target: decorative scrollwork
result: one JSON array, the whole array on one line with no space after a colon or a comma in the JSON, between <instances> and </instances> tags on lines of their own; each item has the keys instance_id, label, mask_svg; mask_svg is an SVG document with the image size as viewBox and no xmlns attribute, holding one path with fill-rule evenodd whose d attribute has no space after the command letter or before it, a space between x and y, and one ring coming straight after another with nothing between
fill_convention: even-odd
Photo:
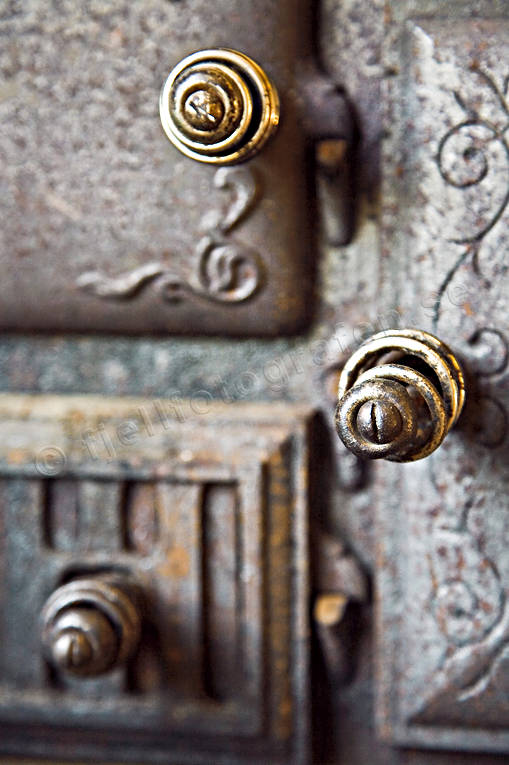
<instances>
[{"instance_id":1,"label":"decorative scrollwork","mask_svg":"<svg viewBox=\"0 0 509 765\"><path fill-rule=\"evenodd\" d=\"M415 722L424 722L442 718L451 705L476 697L485 689L494 673L497 659L509 640L509 608L497 567L484 550L482 542L473 534L471 521L472 503L468 502L456 522L438 522L434 532L436 546L431 560L432 576L435 587L431 605L438 627L447 639L448 647L438 671L431 677L426 693L413 717Z\"/></svg>"},{"instance_id":2,"label":"decorative scrollwork","mask_svg":"<svg viewBox=\"0 0 509 765\"><path fill-rule=\"evenodd\" d=\"M471 72L480 82L470 100L458 93L453 94L465 117L442 136L436 160L440 174L446 185L465 194L465 207L461 208L462 226L472 225L471 230L448 240L462 249L442 281L434 308L434 328L440 320L468 326L463 349L472 378L477 381L478 390L471 393L472 404L465 426L471 429L477 457L490 465L491 454L482 451L501 448L507 439L508 419L503 393L497 392L508 369L509 343L506 332L490 324L498 314L504 289L500 281L506 274L503 236L493 245L490 234L504 216L509 204L509 111L507 101L509 79L505 78L501 89L489 74L477 68ZM491 526L486 516L496 517L501 496L495 490L490 495L489 482L483 467L472 471L472 478L465 477L465 458L462 454L455 495L443 494L444 474L439 463L431 463L432 481L441 498L440 509L434 517L429 562L432 587L430 607L439 631L446 641L439 668L431 676L413 719L417 723L443 721L459 705L472 698L477 705L479 696L496 681L499 660L509 644L509 605L503 572L499 571L492 544L488 542ZM448 313L444 301L451 282L462 275L473 289L458 302L451 300ZM447 480L452 481L452 451L447 467ZM467 305L466 312L458 318L456 306Z\"/></svg>"},{"instance_id":3,"label":"decorative scrollwork","mask_svg":"<svg viewBox=\"0 0 509 765\"><path fill-rule=\"evenodd\" d=\"M496 137L496 132L492 127L470 120L453 127L442 139L439 150L438 161L439 170L443 179L449 184L457 188L462 189L478 184L487 176L489 169L489 163L484 149L485 143Z\"/></svg>"},{"instance_id":4,"label":"decorative scrollwork","mask_svg":"<svg viewBox=\"0 0 509 765\"><path fill-rule=\"evenodd\" d=\"M187 279L171 271L166 263L152 262L115 277L110 277L99 271L90 271L81 275L76 282L77 288L102 299L128 299L134 297L149 284L165 302L175 303L191 295L222 303L240 303L254 295L263 285L263 264L258 253L229 237L230 232L252 211L257 201L258 189L253 173L247 168L221 168L214 175L214 187L232 192L232 200L226 212L213 212L207 216L208 234L199 241L195 251L196 267L192 276Z\"/></svg>"},{"instance_id":5,"label":"decorative scrollwork","mask_svg":"<svg viewBox=\"0 0 509 765\"><path fill-rule=\"evenodd\" d=\"M509 128L509 107L507 101L509 77L505 77L503 89L498 88L493 78L488 73L476 68L472 73L478 76L481 86L479 100L471 103L458 92L454 92L455 99L465 114L465 118L447 131L440 141L436 159L440 175L448 185L459 190L467 191L483 182L488 176L493 167L489 155L496 153L496 161L503 159L509 169L509 146L506 135ZM437 328L444 297L451 282L460 268L471 257L477 278L483 278L479 262L479 254L482 243L487 234L496 226L504 214L509 203L509 184L506 192L488 215L479 215L479 223L474 231L451 240L464 248L451 268L439 288L434 306L433 327ZM483 113L483 109L488 109L482 95L484 90L489 97L489 116Z\"/></svg>"},{"instance_id":6,"label":"decorative scrollwork","mask_svg":"<svg viewBox=\"0 0 509 765\"><path fill-rule=\"evenodd\" d=\"M465 198L459 217L462 228L470 222L471 228L459 236L451 237L450 242L461 247L455 261L444 277L437 292L433 312L433 326L436 331L440 320L448 321L446 298L453 290L453 280L458 287L461 276L465 279L470 295L485 296L483 312L491 320L488 304L497 305L505 292L501 282L508 270L501 256L504 252L504 236L502 231L496 242L490 234L504 217L509 204L509 109L508 98L509 78L505 77L500 88L492 75L479 68L471 69L470 76L477 78L477 87L471 89L469 96L455 92L454 97L465 117L448 130L440 140L436 159L439 172L444 182ZM470 313L470 325L474 324L471 336L467 338L464 350L471 369L480 379L480 385L484 390L478 392L479 403L476 427L483 431L477 440L488 448L497 448L503 444L507 436L508 417L505 405L492 388L490 377L500 377L507 369L509 356L507 340L503 332L488 326L475 326L479 312L474 309ZM464 288L462 302L467 304L471 301ZM481 365L478 359L479 353L484 354Z\"/></svg>"}]
</instances>

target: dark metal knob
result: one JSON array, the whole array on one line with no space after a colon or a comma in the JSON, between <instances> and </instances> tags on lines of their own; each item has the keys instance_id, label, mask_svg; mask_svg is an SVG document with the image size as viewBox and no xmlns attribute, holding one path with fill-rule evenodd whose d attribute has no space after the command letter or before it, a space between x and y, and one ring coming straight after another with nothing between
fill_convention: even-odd
<instances>
[{"instance_id":1,"label":"dark metal knob","mask_svg":"<svg viewBox=\"0 0 509 765\"><path fill-rule=\"evenodd\" d=\"M171 72L162 88L160 100L160 114L163 127L170 141L186 156L204 162L227 165L245 161L258 152L275 130L279 122L279 99L275 87L260 66L246 55L230 49L210 49L196 52L182 60Z\"/></svg>"},{"instance_id":2,"label":"dark metal knob","mask_svg":"<svg viewBox=\"0 0 509 765\"><path fill-rule=\"evenodd\" d=\"M132 587L115 579L104 578L76 579L59 588L50 597L42 610L42 638L45 655L48 661L61 671L78 676L97 676L109 671L125 662L131 657L139 642L141 623L138 607L138 595Z\"/></svg>"},{"instance_id":3,"label":"dark metal knob","mask_svg":"<svg viewBox=\"0 0 509 765\"><path fill-rule=\"evenodd\" d=\"M413 329L403 330L391 330L377 334L364 342L350 358L343 369L339 383L336 425L338 433L344 444L358 456L374 459L381 458L402 462L413 461L426 457L439 446L460 415L465 399L464 377L458 361L447 346L431 334Z\"/></svg>"}]
</instances>

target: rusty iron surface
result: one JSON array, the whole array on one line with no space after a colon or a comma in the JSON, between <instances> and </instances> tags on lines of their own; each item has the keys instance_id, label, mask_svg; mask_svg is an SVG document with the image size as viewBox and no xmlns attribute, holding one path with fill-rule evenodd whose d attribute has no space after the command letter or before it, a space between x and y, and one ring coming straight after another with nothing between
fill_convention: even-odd
<instances>
[{"instance_id":1,"label":"rusty iron surface","mask_svg":"<svg viewBox=\"0 0 509 765\"><path fill-rule=\"evenodd\" d=\"M373 531L369 481L359 462L332 440L332 403L327 396L328 368L344 350L352 349L364 332L390 327L390 318L373 314L375 283L372 278L378 258L376 214L379 83L382 70L376 56L381 40L381 2L360 3L329 1L314 5L316 52L336 89L319 77L320 93L313 85L313 76L305 66L305 83L319 113L340 118L344 111L341 101L330 103L346 84L360 122L363 147L357 158L370 177L362 186L355 240L350 247L326 246L343 238L354 222L347 217L342 227L336 213L342 202L333 196L342 181L340 161L332 174L318 149L318 159L328 175L319 181L320 204L331 208L320 242L316 238L317 210L304 221L298 217L297 257L303 240L317 245L307 249L307 264L316 265L316 283L304 278L296 282L295 301L305 294L315 302L314 321L305 335L295 339L238 340L161 337L64 336L65 325L59 334L21 331L0 337L0 384L3 391L144 396L152 400L166 397L191 398L195 401L301 401L321 409L329 428L314 446L318 475L327 475L328 496L316 500L314 517L335 536L348 540L343 582L348 583L349 571L355 576L349 588L358 591L357 554L366 570L372 565ZM169 158L173 156L181 177L185 170L157 126L156 100L151 99L174 62L167 44L167 30L157 26L195 1L144 0L115 15L102 13L108 4L95 0L88 4L59 3L65 18L78 20L77 41L65 43L82 51L87 32L95 34L95 53L87 44L82 75L86 82L88 62L95 61L92 75L98 78L90 108L105 116L104 125L92 124L94 135L105 132L105 146L92 153L79 131L62 135L61 147L71 152L73 141L79 144L70 164L58 159L52 141L53 124L38 138L30 155L21 147L3 146L4 189L17 176L28 218L17 217L23 251L37 248L53 237L79 237L92 266L97 247L111 246L124 263L160 245L160 252L168 250L166 204ZM367 747L372 764L384 755L375 740L371 716L372 692L368 607L357 641L362 660L349 686L332 689L326 681L318 685L320 739L318 761L366 762ZM56 24L52 5L43 8L37 0L7 1L1 11L20 30L23 26L22 12L28 13L33 25L23 47L0 44L2 118L11 112L13 92L12 60L18 60L30 72L38 56L52 50ZM246 28L239 3L223 3L233 14L215 40L207 35L206 44L236 44L260 59L261 46L268 71L274 75L279 54L271 38L264 47L263 29L278 29L272 13L283 13L291 4L249 3L250 14L264 8ZM202 167L199 177L207 179L207 189L199 188L210 210L225 213L230 203L226 191L211 186L215 171ZM201 46L203 19L217 30L218 5L200 1L203 12L185 31ZM84 199L97 226L92 237L80 227L72 201L75 196ZM139 101L137 83L147 84L144 61L158 62L148 73L148 86L142 91L144 112L132 124L129 114ZM263 209L259 205L230 236L249 242L250 228ZM275 147L270 156L258 158L268 175L257 179L265 195L275 159ZM290 20L305 27L300 53L309 62L309 27L301 12ZM335 138L312 118L307 128L315 140ZM120 67L117 90L111 70L96 63L103 47L105 58ZM144 551L150 547L151 512L147 511L147 530L136 543ZM29 84L30 93L42 88L55 103L50 80ZM58 759L42 745L32 748L33 756ZM75 122L75 114L65 112L66 100L59 123ZM101 105L101 91L121 100ZM284 181L289 193L301 195L285 181L299 172L294 167ZM68 101L83 103L86 95L79 90ZM300 102L299 93L285 91L284 98ZM40 179L35 172L39 155L44 166ZM144 23L137 26L131 20L146 13ZM209 328L203 320L196 330L199 335ZM111 198L102 199L102 186L113 193ZM58 453L48 455L49 465L59 461ZM158 304L151 302L151 321L158 311ZM42 242L35 218L44 223ZM108 150L117 166L108 170ZM65 546L67 531L63 527L59 544ZM50 179L53 196L47 196L46 180ZM22 167L9 161L10 157L22 158ZM239 334L230 320L226 331ZM195 224L201 213L197 209L191 216ZM71 749L62 743L62 759ZM152 147L153 155L147 157L145 143ZM182 262L187 267L187 251L182 250ZM345 199L346 209L351 216L351 200ZM328 460L329 442L336 453ZM77 729L66 739L76 742ZM29 117L22 108L18 120ZM366 154L365 135L372 155ZM265 328L268 316L260 312ZM298 267L289 261L292 272Z\"/></svg>"},{"instance_id":2,"label":"rusty iron surface","mask_svg":"<svg viewBox=\"0 0 509 765\"><path fill-rule=\"evenodd\" d=\"M0 455L1 579L0 720L3 726L0 747L4 752L130 761L210 763L211 752L216 763L304 763L309 761L309 735L308 512L308 445L311 413L306 406L217 405L199 413L197 403L85 397L0 395ZM57 588L74 577L131 577L143 591L143 623L139 651L125 666L92 680L66 677L49 669L42 649L40 615L47 597Z\"/></svg>"},{"instance_id":3,"label":"rusty iron surface","mask_svg":"<svg viewBox=\"0 0 509 765\"><path fill-rule=\"evenodd\" d=\"M509 150L505 133L508 124L506 51L509 34L507 3L477 3L474 16L468 3L419 3L391 3L386 44L386 65L394 74L387 82L383 259L380 299L397 305L405 324L436 332L455 348L467 373L468 394L464 414L438 453L417 465L379 470L377 475L378 553L378 730L387 742L416 746L508 752L509 748L509 712L507 684L509 624L508 491L508 371L507 209L509 181Z\"/></svg>"},{"instance_id":4,"label":"rusty iron surface","mask_svg":"<svg viewBox=\"0 0 509 765\"><path fill-rule=\"evenodd\" d=\"M395 616L379 626L379 635L403 636L397 617L405 607L389 588L397 573L389 561L405 561L409 552L405 544L391 546L394 530L390 524L374 526L373 484L386 503L385 486L395 487L385 476L367 467L340 445L332 432L333 391L339 365L367 335L407 322L394 298L394 274L379 275L382 264L391 254L386 248L382 261L379 244L380 152L383 103L381 85L388 93L397 76L400 49L395 45L389 57L381 55L385 22L389 31L400 29L406 16L446 17L450 13L487 16L504 13L504 4L485 0L387 3L382 0L322 0L313 4L318 27L315 43L325 72L346 93L355 110L360 136L353 167L358 191L355 237L348 247L336 247L323 238L312 251L311 260L317 264L314 320L305 335L294 339L226 339L71 336L33 333L4 334L0 339L0 383L2 390L147 397L151 400L172 397L204 402L264 401L268 406L280 401L298 401L321 410L329 428L313 446L316 472L325 491L313 501L313 519L340 541L338 557L357 558L367 573L381 565L379 600L385 614ZM385 744L374 736L374 663L378 664L378 679L387 691L397 687L397 676L389 677L391 658L380 641L373 645L373 617L370 604L361 605L354 643L347 656L354 668L334 682L320 671L320 649L313 646L315 728L319 746L313 761L321 765L492 765L506 761L505 755L451 752L439 724L427 725L425 745L432 751L418 750L424 741L412 733L413 749L401 748L387 731ZM67 188L69 177L78 178L76 193L96 195L94 217L106 238L83 238L85 253L93 254L98 243L109 241L108 227L119 235L118 258L131 258L152 248L153 239L142 211L152 211L163 229L155 231L156 243L165 232L165 206L138 204L128 183L110 200L100 198L101 185L112 188L103 162L97 164L85 147L74 156L72 165L50 166L54 153L46 156L45 174L53 176L56 209L44 201L42 213L29 206L31 216L21 221L30 247L37 246L37 229L30 225L35 216L49 221L67 236L79 226L62 206L59 187ZM90 20L110 53L123 46L135 71L138 49L143 60L155 34L162 81L172 64L164 36L156 29L160 16L187 8L194 0L133 3L128 14L141 14L140 7L148 8L148 28L140 29L129 23L130 15L122 16L129 44L122 40L109 16L101 13L102 2L59 4L69 17L90 9ZM145 200L152 200L151 189L164 194L168 177L165 170L168 148L148 113L142 122L164 162L156 168L150 156L143 170L128 165L143 147L141 141L116 148L122 137L133 138L129 115L113 114L114 134L109 137L116 158ZM390 220L389 209L401 210L403 195L396 194L401 176L400 154L409 155L407 137L399 132L383 160L390 170L385 182L385 231L397 231L396 218ZM1 11L14 19L23 10L29 10L34 26L30 46L47 46L55 25L51 14L37 0L5 1ZM239 40L246 35L246 51L256 56L255 43L272 19L262 16L244 32L238 3L229 3L233 15L217 41L207 38L206 44L233 44L231 28ZM150 505L143 496L133 499L143 520L134 546L146 552L155 533ZM3 150L6 172L1 182L19 172L21 189L30 202L34 173L27 153L27 172L11 167ZM22 53L7 49L1 37L0 60L7 67L13 55L22 55L28 69L37 52L29 47ZM8 73L0 85L2 117L11 108L12 78ZM503 347L495 348L477 348L479 365L503 358ZM358 580L357 563L336 566L337 583L348 582L349 573ZM261 207L230 235L243 241ZM61 745L61 758L68 756L80 733L76 727ZM226 192L214 188L214 210L227 211ZM57 760L43 743L32 747L33 757ZM478 376L489 398L498 378L486 378ZM444 325L440 328L445 339L455 345L457 334ZM437 276L426 271L427 290L436 291ZM137 82L121 82L128 103ZM404 272L412 253L392 259ZM107 68L100 72L110 95L113 89ZM201 3L208 20L218 4ZM201 46L198 20L186 32L194 35ZM48 465L59 465L59 454L47 454ZM68 533L64 526L57 545L65 547ZM495 434L500 423L496 410L491 410ZM332 194L318 188L322 206ZM462 447L460 456L469 467L468 450ZM26 731L19 729L18 749L26 738ZM83 191L81 176L89 180L97 179ZM388 639L392 651L406 645ZM327 227L337 239L334 217ZM477 376L479 369L470 355L469 365ZM30 88L52 88L50 83L40 82ZM221 762L218 750L211 750L213 762ZM315 232L306 230L304 239L311 242ZM153 89L159 90L160 78L153 76ZM20 145L9 156L23 156ZM228 497L213 502L228 507ZM16 736L4 726L0 735ZM118 210L114 220L107 215L110 209ZM286 7L271 2L271 11ZM129 426L121 437L133 437ZM181 561L176 559L173 570L180 570ZM317 223L315 215L304 228ZM64 499L70 487L62 487Z\"/></svg>"},{"instance_id":5,"label":"rusty iron surface","mask_svg":"<svg viewBox=\"0 0 509 765\"><path fill-rule=\"evenodd\" d=\"M310 232L310 186L305 155L306 110L315 116L308 132L350 136L350 117L343 99L315 68L309 73L309 2L305 0L221 2L146 0L141 4L108 0L86 4L52 1L43 10L37 2L3 4L0 13L0 37L5 42L0 53L0 153L4 167L0 200L2 273L0 292L0 328L4 330L58 331L68 333L282 335L304 328L310 317L312 275L315 269L314 244ZM235 47L261 63L281 94L282 116L277 138L254 160L240 167L214 169L182 156L165 138L158 116L159 91L170 70L185 56L201 48ZM299 91L319 93L317 104L301 103Z\"/></svg>"}]
</instances>

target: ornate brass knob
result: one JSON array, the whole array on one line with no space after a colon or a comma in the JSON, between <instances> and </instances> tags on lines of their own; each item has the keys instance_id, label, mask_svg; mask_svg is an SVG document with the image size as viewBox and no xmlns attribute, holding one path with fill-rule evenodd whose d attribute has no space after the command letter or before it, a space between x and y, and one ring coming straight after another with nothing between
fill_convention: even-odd
<instances>
[{"instance_id":1,"label":"ornate brass knob","mask_svg":"<svg viewBox=\"0 0 509 765\"><path fill-rule=\"evenodd\" d=\"M439 446L460 415L465 399L464 377L458 361L447 346L431 334L412 329L382 332L365 341L346 363L339 380L338 401L335 420L338 433L344 444L358 456L374 459L383 458L400 462L414 461L428 456Z\"/></svg>"},{"instance_id":2,"label":"ornate brass knob","mask_svg":"<svg viewBox=\"0 0 509 765\"><path fill-rule=\"evenodd\" d=\"M118 580L106 578L76 579L59 588L50 597L42 610L42 639L45 655L49 662L63 672L79 676L97 676L109 671L127 661L132 655L139 641L141 623L137 605L137 595L134 590Z\"/></svg>"},{"instance_id":3,"label":"ornate brass knob","mask_svg":"<svg viewBox=\"0 0 509 765\"><path fill-rule=\"evenodd\" d=\"M161 91L160 104L160 116L163 127L170 141L188 157L204 162L227 165L245 161L258 152L275 130L279 122L279 99L275 87L261 67L246 55L230 49L210 49L196 52L182 60L170 73Z\"/></svg>"}]
</instances>

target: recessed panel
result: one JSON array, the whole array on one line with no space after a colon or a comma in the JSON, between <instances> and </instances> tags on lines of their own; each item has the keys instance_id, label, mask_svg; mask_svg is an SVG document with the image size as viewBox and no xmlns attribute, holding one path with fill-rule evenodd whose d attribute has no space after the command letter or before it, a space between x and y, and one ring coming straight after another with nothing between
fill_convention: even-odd
<instances>
[{"instance_id":1,"label":"recessed panel","mask_svg":"<svg viewBox=\"0 0 509 765\"><path fill-rule=\"evenodd\" d=\"M508 500L509 474L507 466L509 393L508 250L507 234L509 173L507 45L509 26L501 4L484 4L494 18L467 18L469 2L449 10L436 3L437 18L406 19L404 9L396 9L387 42L387 63L391 68L385 161L384 298L397 308L403 326L414 326L437 333L457 352L467 372L467 401L461 420L439 451L421 463L405 466L380 465L379 530L379 729L386 740L407 745L508 751L509 743L508 663L509 617Z\"/></svg>"},{"instance_id":2,"label":"recessed panel","mask_svg":"<svg viewBox=\"0 0 509 765\"><path fill-rule=\"evenodd\" d=\"M0 517L1 523L0 694L1 750L14 754L40 754L42 745L51 758L82 758L185 763L306 763L309 755L307 477L309 411L299 406L209 406L196 415L197 402L50 397L0 396ZM139 650L126 666L94 679L69 678L47 664L42 651L40 614L45 601L61 584L81 576L99 576L108 572L131 577L141 588L143 627Z\"/></svg>"},{"instance_id":3,"label":"recessed panel","mask_svg":"<svg viewBox=\"0 0 509 765\"><path fill-rule=\"evenodd\" d=\"M13 12L11 3L3 3L0 12L0 152L2 171L0 200L2 277L0 289L0 329L76 332L266 335L294 332L305 324L309 300L305 288L312 259L307 237L308 224L302 129L295 102L299 56L304 54L310 31L305 19L308 0L217 2L149 0L139 3L111 0L98 3L25 2ZM237 167L218 169L184 157L166 138L159 119L159 92L170 71L182 59L199 49L231 47L253 58L271 78L281 97L282 119L276 136L255 159Z\"/></svg>"}]
</instances>

